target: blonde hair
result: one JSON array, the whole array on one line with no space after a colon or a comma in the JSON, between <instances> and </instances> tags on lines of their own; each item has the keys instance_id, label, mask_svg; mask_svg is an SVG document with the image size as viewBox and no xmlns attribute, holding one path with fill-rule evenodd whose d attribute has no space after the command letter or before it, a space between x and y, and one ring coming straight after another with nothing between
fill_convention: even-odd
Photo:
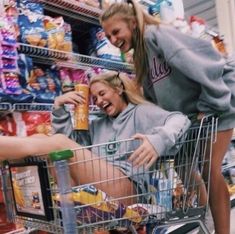
<instances>
[{"instance_id":1,"label":"blonde hair","mask_svg":"<svg viewBox=\"0 0 235 234\"><path fill-rule=\"evenodd\" d=\"M122 90L122 96L126 103L138 104L147 103L138 87L139 87L134 80L132 80L123 73L121 73L114 71L108 71L110 72L105 72L100 74L93 77L92 78L90 82L90 87L92 86L91 85L97 82L100 82L110 87L110 88Z\"/></svg>"},{"instance_id":2,"label":"blonde hair","mask_svg":"<svg viewBox=\"0 0 235 234\"><path fill-rule=\"evenodd\" d=\"M152 24L159 25L160 21L156 18L150 15L142 9L138 3L133 0L128 0L128 3L124 2L120 3L113 3L108 9L103 12L100 17L100 21L101 25L105 21L114 16L117 16L128 23L131 19L135 19L137 23L137 27L134 32L133 38L134 54L134 60L136 75L137 83L141 85L145 76L147 75L148 69L148 64L146 48L144 40L144 35L145 25Z\"/></svg>"}]
</instances>

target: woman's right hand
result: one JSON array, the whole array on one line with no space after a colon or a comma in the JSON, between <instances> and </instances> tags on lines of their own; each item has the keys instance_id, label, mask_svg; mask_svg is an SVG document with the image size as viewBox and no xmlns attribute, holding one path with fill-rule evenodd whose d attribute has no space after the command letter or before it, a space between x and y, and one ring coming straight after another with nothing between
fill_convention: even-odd
<instances>
[{"instance_id":1,"label":"woman's right hand","mask_svg":"<svg viewBox=\"0 0 235 234\"><path fill-rule=\"evenodd\" d=\"M73 91L66 93L55 98L54 103L54 108L57 109L59 108L65 104L72 104L76 106L76 105L80 104L84 104L85 100L84 95L83 97L82 92L76 91Z\"/></svg>"}]
</instances>

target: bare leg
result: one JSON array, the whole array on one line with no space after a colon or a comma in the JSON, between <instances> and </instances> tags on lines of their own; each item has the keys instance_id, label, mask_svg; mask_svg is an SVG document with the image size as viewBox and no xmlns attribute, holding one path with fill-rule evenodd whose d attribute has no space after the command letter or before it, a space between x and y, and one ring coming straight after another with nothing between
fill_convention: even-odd
<instances>
[{"instance_id":1,"label":"bare leg","mask_svg":"<svg viewBox=\"0 0 235 234\"><path fill-rule=\"evenodd\" d=\"M25 157L29 155L45 154L49 152L54 150L58 150L62 149L66 147L67 146L63 144L64 140L66 141L68 138L62 135L58 134L59 135L47 136L42 134L38 134L30 137L16 137L0 136L0 160L11 159L15 159Z\"/></svg>"},{"instance_id":2,"label":"bare leg","mask_svg":"<svg viewBox=\"0 0 235 234\"><path fill-rule=\"evenodd\" d=\"M99 189L103 190L109 195L118 198L133 195L135 190L133 184L119 169L114 167L110 164L104 159L100 159L98 156L92 155L90 151L86 150L76 150L76 156L71 161L76 162L72 168L71 166L71 174L77 185L98 182L95 186ZM32 137L10 137L0 136L0 160L21 158L30 155L38 155L47 154L52 151L58 150L79 148L80 146L75 142L71 140L65 136L61 134L57 134L52 136L45 136L41 135ZM124 203L132 203L133 199L125 199ZM102 183L99 181L106 181ZM85 162L85 159L89 161Z\"/></svg>"},{"instance_id":3,"label":"bare leg","mask_svg":"<svg viewBox=\"0 0 235 234\"><path fill-rule=\"evenodd\" d=\"M215 226L215 230L216 234L230 234L230 199L228 190L223 176L221 170L222 161L230 143L233 129L229 130L218 132L217 139L216 143L213 145L212 154L211 169L210 188L209 201L212 214Z\"/></svg>"},{"instance_id":4,"label":"bare leg","mask_svg":"<svg viewBox=\"0 0 235 234\"><path fill-rule=\"evenodd\" d=\"M74 151L76 156L71 160L71 163L75 163L71 167L71 174L73 179L77 185L82 184L93 184L97 188L105 192L109 195L120 200L123 204L124 203L128 205L134 203L136 199L130 198L125 198L135 194L135 189L133 184L127 176L120 171L118 167L113 167L113 165L107 162L105 158L101 159L86 149L78 149Z\"/></svg>"},{"instance_id":5,"label":"bare leg","mask_svg":"<svg viewBox=\"0 0 235 234\"><path fill-rule=\"evenodd\" d=\"M133 184L119 169L114 167L110 164L104 159L100 159L98 156L92 155L90 151L86 150L76 150L76 157L74 157L72 161L76 163L71 168L72 177L76 181L76 185L83 184L99 182L100 183L95 184L96 188L100 189L104 191L109 195L118 198L133 195L135 190ZM20 158L30 155L36 155L47 154L52 151L58 150L79 148L80 146L76 143L65 136L60 134L55 134L57 135L49 136L38 135L31 137L0 137L0 157L7 159ZM131 199L125 199L125 202L131 203ZM105 181L102 183L99 181Z\"/></svg>"}]
</instances>

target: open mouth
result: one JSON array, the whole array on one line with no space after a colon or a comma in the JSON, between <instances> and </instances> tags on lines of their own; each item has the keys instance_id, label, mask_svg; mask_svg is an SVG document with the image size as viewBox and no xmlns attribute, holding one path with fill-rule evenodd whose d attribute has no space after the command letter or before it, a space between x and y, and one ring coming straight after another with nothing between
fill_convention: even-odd
<instances>
[{"instance_id":1,"label":"open mouth","mask_svg":"<svg viewBox=\"0 0 235 234\"><path fill-rule=\"evenodd\" d=\"M113 105L111 103L107 103L103 105L102 108L105 112L107 112L109 107Z\"/></svg>"},{"instance_id":2,"label":"open mouth","mask_svg":"<svg viewBox=\"0 0 235 234\"><path fill-rule=\"evenodd\" d=\"M117 45L117 46L121 51L123 47L124 47L125 43L123 40L121 43L120 41Z\"/></svg>"}]
</instances>

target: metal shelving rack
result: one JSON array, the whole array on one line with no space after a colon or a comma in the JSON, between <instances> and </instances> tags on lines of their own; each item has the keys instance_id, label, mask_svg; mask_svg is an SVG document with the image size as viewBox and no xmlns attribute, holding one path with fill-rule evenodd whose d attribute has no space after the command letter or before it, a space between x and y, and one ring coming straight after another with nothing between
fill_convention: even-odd
<instances>
[{"instance_id":1,"label":"metal shelving rack","mask_svg":"<svg viewBox=\"0 0 235 234\"><path fill-rule=\"evenodd\" d=\"M101 12L101 9L89 6L86 4L73 0L49 0L51 1L45 0L34 0L37 2L43 3L45 9L54 12L58 13L58 14L66 16L86 22L94 24L99 25L99 20L98 18Z\"/></svg>"},{"instance_id":2,"label":"metal shelving rack","mask_svg":"<svg viewBox=\"0 0 235 234\"><path fill-rule=\"evenodd\" d=\"M74 67L78 68L80 67L87 68L96 66L104 69L115 70L119 70L127 72L133 72L133 65L126 63L111 60L107 59L103 59L95 57L79 54L70 52L66 52L58 50L50 49L42 47L19 43L19 46L18 51L25 54L29 55L34 58L37 59L43 60L44 58L45 63L52 62L54 62L57 66L70 67L68 68Z\"/></svg>"},{"instance_id":3,"label":"metal shelving rack","mask_svg":"<svg viewBox=\"0 0 235 234\"><path fill-rule=\"evenodd\" d=\"M87 69L95 66L104 69L122 71L129 73L133 73L133 65L126 63L112 60L108 59L103 59L91 56L84 55L76 53L68 52L41 47L27 44L19 43L18 48L19 53L22 53L28 55L33 58L35 62L45 64L56 65L57 67L61 67ZM87 5L74 0L35 0L35 2L39 2L44 4L44 9L72 18L97 25L99 25L98 17L102 11L101 10ZM48 104L32 103L24 104L18 103L14 104L6 103L2 103L0 106L0 112L9 111L38 111L42 111L51 110L51 106Z\"/></svg>"}]
</instances>

